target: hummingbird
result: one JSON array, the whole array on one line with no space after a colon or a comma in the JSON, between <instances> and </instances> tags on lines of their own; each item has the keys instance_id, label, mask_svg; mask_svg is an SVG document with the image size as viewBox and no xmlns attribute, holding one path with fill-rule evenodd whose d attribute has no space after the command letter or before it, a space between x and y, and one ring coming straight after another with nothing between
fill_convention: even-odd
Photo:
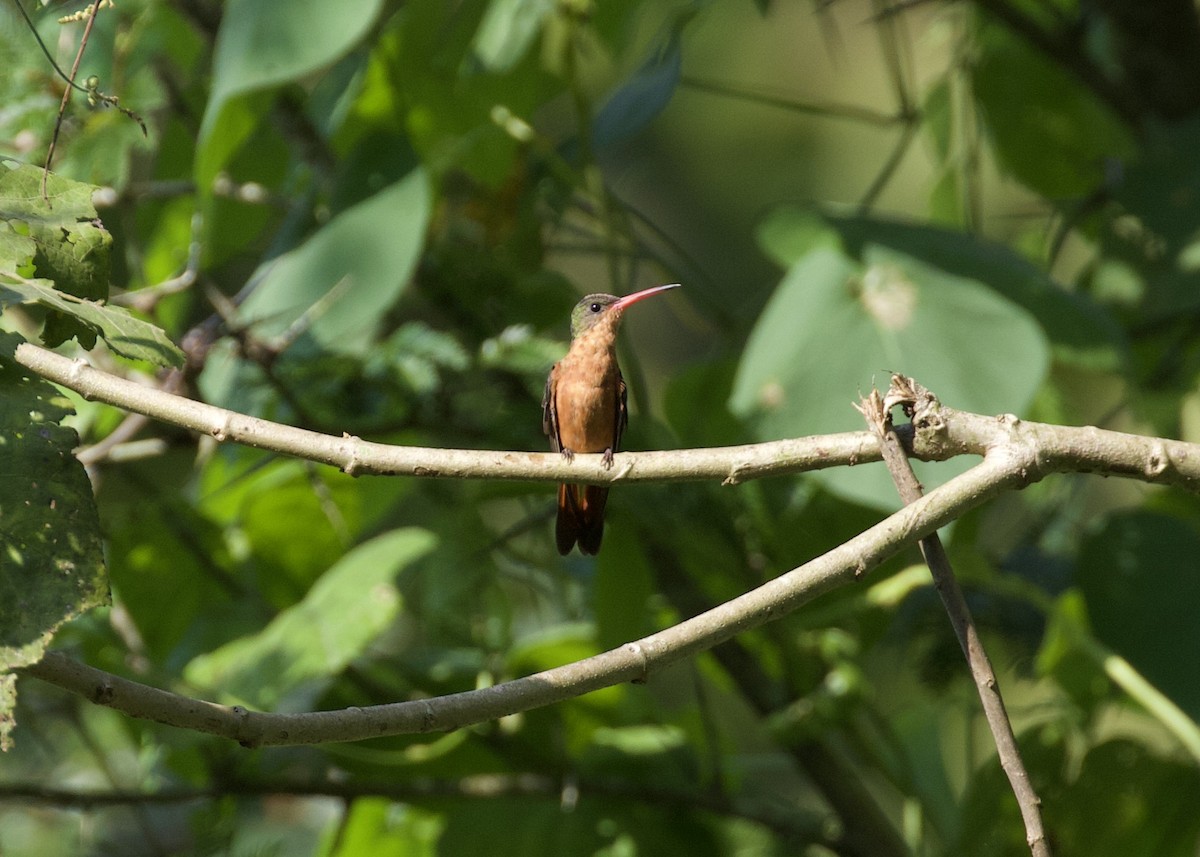
<instances>
[{"instance_id":1,"label":"hummingbird","mask_svg":"<svg viewBox=\"0 0 1200 857\"><path fill-rule=\"evenodd\" d=\"M615 343L623 312L638 301L680 286L669 284L650 288L622 297L599 293L586 295L574 308L571 315L571 344L567 354L551 368L542 403L544 433L549 437L552 449L570 460L577 453L603 453L603 465L610 469L627 423L627 389L616 359ZM603 534L608 487L559 484L557 497L556 546L561 555L567 555L577 542L581 553L595 555L599 550Z\"/></svg>"}]
</instances>

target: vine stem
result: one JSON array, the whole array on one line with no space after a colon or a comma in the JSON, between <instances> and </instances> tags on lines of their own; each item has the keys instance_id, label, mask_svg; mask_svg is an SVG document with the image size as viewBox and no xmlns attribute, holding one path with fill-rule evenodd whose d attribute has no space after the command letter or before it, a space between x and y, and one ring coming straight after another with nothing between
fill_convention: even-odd
<instances>
[{"instance_id":1,"label":"vine stem","mask_svg":"<svg viewBox=\"0 0 1200 857\"><path fill-rule=\"evenodd\" d=\"M67 80L68 85L65 90L61 101L44 167L41 185L41 192L43 200L48 200L47 183L53 159L65 114L73 89L79 88L75 81L79 67L91 33L101 3L97 0L92 5L85 26L83 35Z\"/></svg>"}]
</instances>

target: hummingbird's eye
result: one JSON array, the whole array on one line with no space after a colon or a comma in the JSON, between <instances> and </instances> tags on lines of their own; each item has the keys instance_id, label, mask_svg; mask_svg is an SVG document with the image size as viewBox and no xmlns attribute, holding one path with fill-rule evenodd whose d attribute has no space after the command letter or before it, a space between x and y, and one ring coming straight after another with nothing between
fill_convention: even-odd
<instances>
[{"instance_id":1,"label":"hummingbird's eye","mask_svg":"<svg viewBox=\"0 0 1200 857\"><path fill-rule=\"evenodd\" d=\"M598 302L594 302L589 306L591 313L598 313L602 310L602 305Z\"/></svg>"}]
</instances>

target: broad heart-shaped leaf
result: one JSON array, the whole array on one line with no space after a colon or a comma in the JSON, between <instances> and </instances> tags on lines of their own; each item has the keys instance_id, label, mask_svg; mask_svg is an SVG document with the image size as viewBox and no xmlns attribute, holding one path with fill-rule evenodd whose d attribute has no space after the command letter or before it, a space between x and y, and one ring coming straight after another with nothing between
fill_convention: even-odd
<instances>
[{"instance_id":1,"label":"broad heart-shaped leaf","mask_svg":"<svg viewBox=\"0 0 1200 857\"><path fill-rule=\"evenodd\" d=\"M72 412L70 404L53 385L33 375L15 362L14 353L20 337L0 332L0 673L38 661L58 626L109 599L98 516L88 477L71 452L79 440L74 430L60 425L61 419ZM12 721L0 699L0 748L8 741L4 726ZM0 697L11 696L0 687Z\"/></svg>"},{"instance_id":2,"label":"broad heart-shaped leaf","mask_svg":"<svg viewBox=\"0 0 1200 857\"><path fill-rule=\"evenodd\" d=\"M326 349L351 353L365 353L370 347L381 316L405 288L417 261L430 211L430 193L424 169L417 169L400 181L337 215L298 247L266 264L263 280L241 307L241 321L255 324L258 335L278 335L307 313L307 332Z\"/></svg>"},{"instance_id":3,"label":"broad heart-shaped leaf","mask_svg":"<svg viewBox=\"0 0 1200 857\"><path fill-rule=\"evenodd\" d=\"M105 305L61 292L47 280L25 280L7 277L0 271L0 307L7 303L20 302L33 302L52 309L86 327L94 336L98 333L113 352L130 359L146 361L165 366L177 366L183 363L183 353L159 327L139 319L123 308Z\"/></svg>"},{"instance_id":4,"label":"broad heart-shaped leaf","mask_svg":"<svg viewBox=\"0 0 1200 857\"><path fill-rule=\"evenodd\" d=\"M216 42L212 90L200 129L196 160L196 182L203 191L211 187L212 180L256 124L262 112L245 103L244 96L299 79L336 61L350 50L371 28L383 4L383 0L292 0L284 5L272 0L233 0L226 4Z\"/></svg>"},{"instance_id":5,"label":"broad heart-shaped leaf","mask_svg":"<svg viewBox=\"0 0 1200 857\"><path fill-rule=\"evenodd\" d=\"M874 384L886 386L889 371L913 376L952 407L986 413L1019 412L1027 406L1047 371L1050 353L1043 333L1027 313L978 281L957 277L886 248L864 247L862 263L820 243L792 266L765 308L746 346L730 398L731 410L749 421L756 436L765 439L864 429L864 424L850 403ZM839 493L873 507L894 508L898 502L889 477L881 467L857 467L818 474ZM966 469L968 461L954 461L923 472L927 487Z\"/></svg>"},{"instance_id":6,"label":"broad heart-shaped leaf","mask_svg":"<svg viewBox=\"0 0 1200 857\"><path fill-rule=\"evenodd\" d=\"M321 686L364 651L395 617L401 608L401 597L394 581L398 573L434 550L435 536L416 527L391 531L355 548L322 575L301 602L281 612L257 635L236 640L208 654L192 659L184 673L189 682L220 691L227 697L266 710L274 709L286 698L298 699Z\"/></svg>"},{"instance_id":7,"label":"broad heart-shaped leaf","mask_svg":"<svg viewBox=\"0 0 1200 857\"><path fill-rule=\"evenodd\" d=\"M834 215L797 207L779 207L764 220L758 233L759 241L768 254L786 269L819 243L832 248L844 248L849 255L859 259L865 246L883 245L953 275L982 282L1033 315L1050 340L1055 361L1088 371L1121 372L1127 358L1127 343L1122 329L1103 307L1085 297L1068 291L1040 270L1005 246L954 230L875 217Z\"/></svg>"},{"instance_id":8,"label":"broad heart-shaped leaf","mask_svg":"<svg viewBox=\"0 0 1200 857\"><path fill-rule=\"evenodd\" d=\"M46 198L42 194L43 170L29 165L21 165L14 168L0 167L0 238L0 271L52 280L60 291L85 299L102 300L108 297L111 236L99 221L91 198L96 187L51 174L46 177ZM93 327L80 323L73 315L53 313L46 320L43 338L51 347L76 336L84 348L94 347L96 333Z\"/></svg>"}]
</instances>

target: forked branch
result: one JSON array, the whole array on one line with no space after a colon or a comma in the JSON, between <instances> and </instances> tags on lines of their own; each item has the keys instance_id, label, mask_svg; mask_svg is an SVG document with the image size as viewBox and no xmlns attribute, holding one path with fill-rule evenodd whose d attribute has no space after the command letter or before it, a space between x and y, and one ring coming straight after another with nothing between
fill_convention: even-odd
<instances>
[{"instance_id":1,"label":"forked branch","mask_svg":"<svg viewBox=\"0 0 1200 857\"><path fill-rule=\"evenodd\" d=\"M967 662L982 703L982 708L996 747L1000 763L1008 778L1022 815L1032 857L1051 857L1040 812L1040 802L1024 765L1004 703L999 683L947 554L935 531L919 541L919 547L931 573ZM923 491L892 423L891 409L899 404L910 418L922 419L916 410L935 407L935 398L909 378L894 375L887 396L882 398L875 390L858 405L870 429L879 437L884 459L903 503L912 504L922 497Z\"/></svg>"}]
</instances>

